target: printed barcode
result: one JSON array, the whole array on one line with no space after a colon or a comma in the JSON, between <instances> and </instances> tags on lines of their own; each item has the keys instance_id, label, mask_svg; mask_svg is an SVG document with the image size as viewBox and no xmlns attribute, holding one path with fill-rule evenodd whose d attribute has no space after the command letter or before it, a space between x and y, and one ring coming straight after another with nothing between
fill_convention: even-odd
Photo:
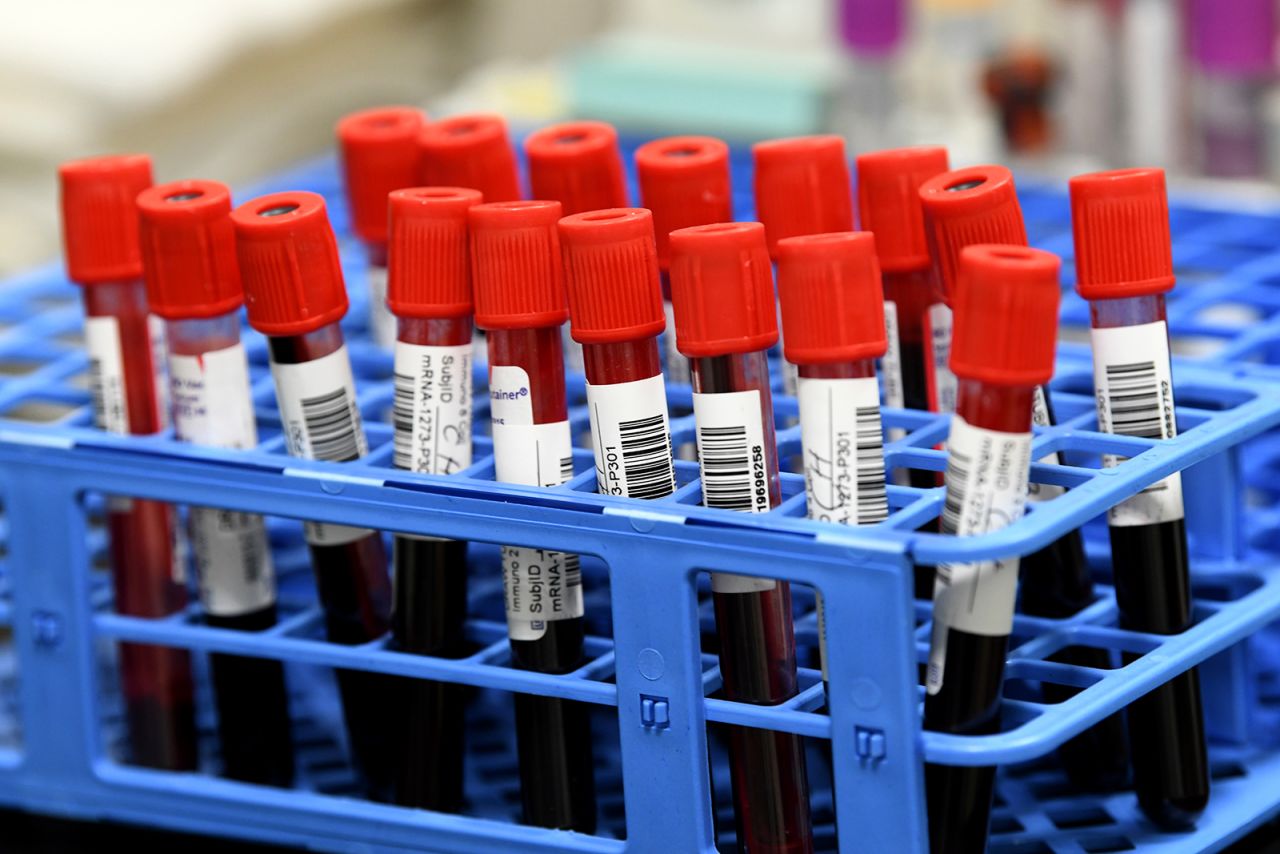
<instances>
[{"instance_id":1,"label":"printed barcode","mask_svg":"<svg viewBox=\"0 0 1280 854\"><path fill-rule=\"evenodd\" d=\"M358 459L360 454L357 424L347 391L345 387L320 396L300 400L307 435L314 459L332 461L348 461Z\"/></svg>"},{"instance_id":2,"label":"printed barcode","mask_svg":"<svg viewBox=\"0 0 1280 854\"><path fill-rule=\"evenodd\" d=\"M740 426L702 428L699 432L700 439L699 448L705 505L711 507L744 511L753 510L750 459L745 427Z\"/></svg>"},{"instance_id":3,"label":"printed barcode","mask_svg":"<svg viewBox=\"0 0 1280 854\"><path fill-rule=\"evenodd\" d=\"M654 499L670 495L675 489L675 485L669 440L664 416L660 414L651 417L619 422L622 452L622 460L628 496L641 499Z\"/></svg>"},{"instance_id":4,"label":"printed barcode","mask_svg":"<svg viewBox=\"0 0 1280 854\"><path fill-rule=\"evenodd\" d=\"M955 534L959 527L960 518L968 488L972 459L953 445L950 447L947 467L945 473L945 498L942 516L942 534Z\"/></svg>"},{"instance_id":5,"label":"printed barcode","mask_svg":"<svg viewBox=\"0 0 1280 854\"><path fill-rule=\"evenodd\" d=\"M581 587L581 577L580 558L578 554L572 553L562 553L564 562L563 565L563 572L564 584L566 588Z\"/></svg>"},{"instance_id":6,"label":"printed barcode","mask_svg":"<svg viewBox=\"0 0 1280 854\"><path fill-rule=\"evenodd\" d=\"M394 393L392 413L394 430L393 447L393 465L398 468L407 469L412 468L412 441L415 395L413 377L406 374L394 373Z\"/></svg>"},{"instance_id":7,"label":"printed barcode","mask_svg":"<svg viewBox=\"0 0 1280 854\"><path fill-rule=\"evenodd\" d=\"M106 402L101 359L91 357L89 361L89 377L95 425L98 429L107 429Z\"/></svg>"},{"instance_id":8,"label":"printed barcode","mask_svg":"<svg viewBox=\"0 0 1280 854\"><path fill-rule=\"evenodd\" d=\"M884 520L889 515L885 479L883 448L883 436L879 406L855 408L856 426L857 522L861 525L870 524Z\"/></svg>"},{"instance_id":9,"label":"printed barcode","mask_svg":"<svg viewBox=\"0 0 1280 854\"><path fill-rule=\"evenodd\" d=\"M560 464L560 482L563 483L568 481L573 478L574 474L573 461L572 454L561 457Z\"/></svg>"},{"instance_id":10,"label":"printed barcode","mask_svg":"<svg viewBox=\"0 0 1280 854\"><path fill-rule=\"evenodd\" d=\"M1154 361L1110 365L1105 366L1108 404L1112 433L1143 438L1163 439L1161 399Z\"/></svg>"}]
</instances>

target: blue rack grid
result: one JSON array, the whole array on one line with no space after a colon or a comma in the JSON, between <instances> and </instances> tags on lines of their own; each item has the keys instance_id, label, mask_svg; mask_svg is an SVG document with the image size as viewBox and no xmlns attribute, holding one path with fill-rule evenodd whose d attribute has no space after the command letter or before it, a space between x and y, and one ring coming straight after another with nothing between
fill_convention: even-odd
<instances>
[{"instance_id":1,"label":"blue rack grid","mask_svg":"<svg viewBox=\"0 0 1280 854\"><path fill-rule=\"evenodd\" d=\"M1195 851L1219 849L1280 810L1280 753L1271 752L1280 716L1280 647L1263 628L1280 618L1280 384L1280 212L1231 213L1203 200L1182 200L1172 211L1181 287L1169 299L1181 436L1164 444L1095 433L1088 352L1080 343L1088 315L1078 297L1064 298L1064 343L1052 389L1061 424L1037 432L1036 455L1060 450L1064 465L1033 465L1033 479L1072 488L1003 532L959 541L915 530L940 511L941 491L890 486L891 518L873 530L844 529L807 521L800 475L783 474L784 504L769 514L749 516L702 508L695 464L677 462L679 489L669 500L643 503L596 495L590 451L575 451L576 476L562 488L543 490L494 483L488 438L478 437L475 466L447 480L391 469L390 358L363 338L364 288L354 285L347 328L372 454L355 464L314 463L285 457L262 338L247 337L262 439L256 451L237 454L181 446L169 437L113 437L91 429L77 294L55 265L12 279L0 294L0 486L6 547L0 617L11 639L0 681L0 803L53 814L113 819L337 851L709 851L734 845L717 724L744 724L799 733L812 739L813 808L821 846L846 850L925 851L921 761L1002 765L991 851ZM915 666L927 653L928 605L911 599L911 563L1026 554L1082 524L1099 583L1097 602L1069 620L1016 618L1003 733L973 738L920 732ZM122 764L113 646L123 640L275 658L287 664L301 773L298 789L283 791L220 780L208 702L201 703L205 774L171 774ZM105 493L236 508L267 515L281 580L283 617L276 629L252 635L201 626L196 609L157 621L114 615L105 579L100 510ZM389 651L385 639L355 648L324 643L297 518L475 540L469 630L476 652L461 661L414 657ZM468 808L457 817L369 803L355 798L328 672L334 666L453 681L476 687L468 735ZM1139 817L1132 794L1073 791L1053 763L1053 748L1163 681L1198 663L1202 668L1215 779L1212 805L1192 833L1161 834ZM831 655L828 707L816 669L801 670L802 693L781 707L760 708L717 699L718 664L699 642L711 619L704 578L711 569L786 578L797 584L797 639L808 654L817 645L812 590L826 596ZM1118 630L1100 513L1177 469L1186 471L1197 624L1180 636L1160 637ZM592 704L602 821L596 836L521 827L510 714L513 690L566 697ZM509 667L494 538L583 553L590 635L586 665L563 677ZM886 448L890 467L943 470L946 417L887 409L885 423L908 433ZM307 188L327 195L351 283L362 282L362 254L349 236L334 163L324 159L276 177L251 192ZM1020 194L1033 243L1070 256L1067 204L1060 187L1025 185ZM1144 654L1126 667L1101 672L1046 661L1057 649L1075 644ZM692 439L689 388L670 388L675 442ZM777 398L783 457L799 451L795 401ZM1034 686L1043 680L1086 688L1064 704L1044 705ZM580 377L570 383L575 431L586 433ZM739 194L750 188L744 152L733 162ZM1134 457L1118 469L1098 469L1103 452Z\"/></svg>"}]
</instances>

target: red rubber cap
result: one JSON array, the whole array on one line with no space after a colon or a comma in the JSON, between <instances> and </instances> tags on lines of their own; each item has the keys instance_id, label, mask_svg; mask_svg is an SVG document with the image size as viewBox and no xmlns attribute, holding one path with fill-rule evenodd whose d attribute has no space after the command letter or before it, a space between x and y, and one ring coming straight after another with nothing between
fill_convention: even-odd
<instances>
[{"instance_id":1,"label":"red rubber cap","mask_svg":"<svg viewBox=\"0 0 1280 854\"><path fill-rule=\"evenodd\" d=\"M949 170L947 149L940 146L922 146L872 152L857 156L856 163L859 219L861 228L874 233L881 269L887 273L902 273L928 270L931 264L919 189L925 181Z\"/></svg>"},{"instance_id":2,"label":"red rubber cap","mask_svg":"<svg viewBox=\"0 0 1280 854\"><path fill-rule=\"evenodd\" d=\"M663 270L670 266L669 233L678 229L698 225L733 221L728 145L719 139L703 136L677 136L652 141L639 147L635 156L642 205L652 211L656 236L659 262Z\"/></svg>"},{"instance_id":3,"label":"red rubber cap","mask_svg":"<svg viewBox=\"0 0 1280 854\"><path fill-rule=\"evenodd\" d=\"M573 121L550 126L534 132L526 138L524 146L528 161L532 196L538 199L553 199L561 202L565 216L591 210L628 207L622 160L619 152L616 131L610 124L597 121Z\"/></svg>"},{"instance_id":4,"label":"red rubber cap","mask_svg":"<svg viewBox=\"0 0 1280 854\"><path fill-rule=\"evenodd\" d=\"M883 292L874 236L869 232L839 232L783 239L778 246L778 289L782 315L784 352L788 361L800 365L855 361L883 356L887 350Z\"/></svg>"},{"instance_id":5,"label":"red rubber cap","mask_svg":"<svg viewBox=\"0 0 1280 854\"><path fill-rule=\"evenodd\" d=\"M618 208L581 213L563 218L558 225L570 312L572 337L581 344L596 344L641 340L658 335L666 327L651 211L639 208Z\"/></svg>"},{"instance_id":6,"label":"red rubber cap","mask_svg":"<svg viewBox=\"0 0 1280 854\"><path fill-rule=\"evenodd\" d=\"M337 122L336 131L341 149L347 198L350 206L353 229L364 242L385 245L388 233L387 196L391 191L418 185L418 137L425 121L425 115L415 107L390 106L364 110L349 115Z\"/></svg>"},{"instance_id":7,"label":"red rubber cap","mask_svg":"<svg viewBox=\"0 0 1280 854\"><path fill-rule=\"evenodd\" d=\"M977 245L964 248L960 254L958 291L955 300L955 322L949 366L957 376L998 385L1031 386L1048 382L1053 374L1058 317L1060 259L1043 250L1005 245Z\"/></svg>"},{"instance_id":8,"label":"red rubber cap","mask_svg":"<svg viewBox=\"0 0 1280 854\"><path fill-rule=\"evenodd\" d=\"M853 221L850 174L843 139L832 134L760 142L752 147L755 171L754 182L757 216L766 229L770 254L776 257L777 242L788 237L853 230Z\"/></svg>"},{"instance_id":9,"label":"red rubber cap","mask_svg":"<svg viewBox=\"0 0 1280 854\"><path fill-rule=\"evenodd\" d=\"M491 114L469 114L456 116L426 124L418 138L420 157L419 179L423 185L473 188L481 192L487 202L515 201L521 198L515 154L508 137L507 125L500 116Z\"/></svg>"},{"instance_id":10,"label":"red rubber cap","mask_svg":"<svg viewBox=\"0 0 1280 854\"><path fill-rule=\"evenodd\" d=\"M569 315L563 276L557 224L563 213L558 201L533 200L480 204L469 209L469 221L476 324L483 329L529 329L562 325Z\"/></svg>"},{"instance_id":11,"label":"red rubber cap","mask_svg":"<svg viewBox=\"0 0 1280 854\"><path fill-rule=\"evenodd\" d=\"M244 300L236 256L234 230L229 216L232 208L230 190L224 185L214 181L188 180L155 186L143 191L137 199L140 222L140 236L150 310L167 319L185 319L217 317L239 309Z\"/></svg>"},{"instance_id":12,"label":"red rubber cap","mask_svg":"<svg viewBox=\"0 0 1280 854\"><path fill-rule=\"evenodd\" d=\"M468 231L468 211L483 200L480 192L475 189L447 187L421 187L394 191L389 196L388 308L396 317L449 318L471 315L473 308Z\"/></svg>"},{"instance_id":13,"label":"red rubber cap","mask_svg":"<svg viewBox=\"0 0 1280 854\"><path fill-rule=\"evenodd\" d=\"M283 192L259 197L237 207L231 214L249 324L268 336L291 336L314 331L341 319L349 308L335 239L320 195L308 192Z\"/></svg>"},{"instance_id":14,"label":"red rubber cap","mask_svg":"<svg viewBox=\"0 0 1280 854\"><path fill-rule=\"evenodd\" d=\"M778 338L772 268L765 241L764 225L756 222L701 225L678 230L670 235L672 256L670 274L678 351L692 358L755 352L772 346Z\"/></svg>"},{"instance_id":15,"label":"red rubber cap","mask_svg":"<svg viewBox=\"0 0 1280 854\"><path fill-rule=\"evenodd\" d=\"M138 237L138 217L135 204L138 194L152 184L151 161L146 154L95 157L67 162L59 167L64 248L68 279L82 285L134 279L142 275L143 270Z\"/></svg>"},{"instance_id":16,"label":"red rubber cap","mask_svg":"<svg viewBox=\"0 0 1280 854\"><path fill-rule=\"evenodd\" d=\"M931 178L921 186L920 191L931 255L944 293L949 302L954 299L960 252L967 246L978 244L1027 245L1027 238L1011 171L1002 166L988 165L951 171Z\"/></svg>"},{"instance_id":17,"label":"red rubber cap","mask_svg":"<svg viewBox=\"0 0 1280 854\"><path fill-rule=\"evenodd\" d=\"M1069 181L1078 293L1086 299L1093 300L1160 294L1171 290L1175 285L1164 171L1155 167L1102 172L1078 176Z\"/></svg>"}]
</instances>

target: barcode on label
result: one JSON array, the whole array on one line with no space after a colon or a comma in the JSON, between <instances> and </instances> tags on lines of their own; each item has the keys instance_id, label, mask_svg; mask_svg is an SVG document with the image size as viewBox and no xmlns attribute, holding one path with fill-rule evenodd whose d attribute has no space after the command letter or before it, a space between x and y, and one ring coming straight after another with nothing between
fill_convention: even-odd
<instances>
[{"instance_id":1,"label":"barcode on label","mask_svg":"<svg viewBox=\"0 0 1280 854\"><path fill-rule=\"evenodd\" d=\"M959 529L960 519L969 485L969 480L972 467L972 459L968 454L952 445L949 450L948 462L944 477L945 487L945 497L943 510L941 531L945 534L955 534ZM943 566L938 566L939 574L943 572Z\"/></svg>"},{"instance_id":2,"label":"barcode on label","mask_svg":"<svg viewBox=\"0 0 1280 854\"><path fill-rule=\"evenodd\" d=\"M394 432L393 445L393 463L396 468L412 469L412 446L415 393L413 377L402 373L394 373L394 392L392 412Z\"/></svg>"},{"instance_id":3,"label":"barcode on label","mask_svg":"<svg viewBox=\"0 0 1280 854\"><path fill-rule=\"evenodd\" d=\"M675 485L666 418L661 413L650 417L619 422L623 468L628 496L641 499L653 499L667 496L675 490Z\"/></svg>"},{"instance_id":4,"label":"barcode on label","mask_svg":"<svg viewBox=\"0 0 1280 854\"><path fill-rule=\"evenodd\" d=\"M856 441L857 519L859 525L872 524L884 520L888 515L888 505L885 478L883 448L883 436L879 406L856 408Z\"/></svg>"},{"instance_id":5,"label":"barcode on label","mask_svg":"<svg viewBox=\"0 0 1280 854\"><path fill-rule=\"evenodd\" d=\"M1154 362L1146 361L1121 364L1110 364L1105 366L1106 392L1111 422L1111 432L1122 435L1153 439L1163 439L1161 395Z\"/></svg>"},{"instance_id":6,"label":"barcode on label","mask_svg":"<svg viewBox=\"0 0 1280 854\"><path fill-rule=\"evenodd\" d=\"M570 480L574 476L573 459L571 454L561 457L560 462L560 483L564 483Z\"/></svg>"},{"instance_id":7,"label":"barcode on label","mask_svg":"<svg viewBox=\"0 0 1280 854\"><path fill-rule=\"evenodd\" d=\"M348 461L360 458L359 426L347 390L343 387L322 395L301 399L300 403L313 459L331 461Z\"/></svg>"},{"instance_id":8,"label":"barcode on label","mask_svg":"<svg viewBox=\"0 0 1280 854\"><path fill-rule=\"evenodd\" d=\"M750 455L744 426L710 427L699 431L700 442L699 447L705 504L711 507L751 512L753 506Z\"/></svg>"},{"instance_id":9,"label":"barcode on label","mask_svg":"<svg viewBox=\"0 0 1280 854\"><path fill-rule=\"evenodd\" d=\"M104 387L102 364L99 358L89 358L89 378L95 426L100 429L106 429L108 423L106 409L106 399Z\"/></svg>"}]
</instances>

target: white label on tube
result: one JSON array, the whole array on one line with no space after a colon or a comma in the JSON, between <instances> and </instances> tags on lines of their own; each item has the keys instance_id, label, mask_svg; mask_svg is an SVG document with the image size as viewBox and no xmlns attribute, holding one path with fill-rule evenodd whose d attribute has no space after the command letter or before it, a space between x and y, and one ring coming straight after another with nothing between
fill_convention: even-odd
<instances>
[{"instance_id":1,"label":"white label on tube","mask_svg":"<svg viewBox=\"0 0 1280 854\"><path fill-rule=\"evenodd\" d=\"M565 368L569 373L584 373L585 369L582 345L571 337L569 324L565 324L561 329Z\"/></svg>"},{"instance_id":2,"label":"white label on tube","mask_svg":"<svg viewBox=\"0 0 1280 854\"><path fill-rule=\"evenodd\" d=\"M883 449L883 437L879 407L879 391L875 377L848 379L819 379L800 377L798 395L808 513L810 518L846 525L866 525L882 521L888 516Z\"/></svg>"},{"instance_id":3,"label":"white label on tube","mask_svg":"<svg viewBox=\"0 0 1280 854\"><path fill-rule=\"evenodd\" d=\"M693 403L704 506L756 513L766 513L770 508L770 486L759 390L737 392L693 394ZM772 590L776 585L775 580L717 572L711 575L712 590L719 593L748 593Z\"/></svg>"},{"instance_id":4,"label":"white label on tube","mask_svg":"<svg viewBox=\"0 0 1280 854\"><path fill-rule=\"evenodd\" d=\"M266 608L275 601L274 577L264 524L260 516L227 509L193 507L190 512L189 527L203 609L216 616L237 616ZM242 344L237 344L197 356L170 354L169 372L176 436L193 444L231 449L251 449L258 443L250 390L248 365Z\"/></svg>"},{"instance_id":5,"label":"white label on tube","mask_svg":"<svg viewBox=\"0 0 1280 854\"><path fill-rule=\"evenodd\" d=\"M168 351L165 321L157 315L148 315L148 330L155 384L158 423L163 430L170 425L171 415L170 386L166 356Z\"/></svg>"},{"instance_id":6,"label":"white label on tube","mask_svg":"<svg viewBox=\"0 0 1280 854\"><path fill-rule=\"evenodd\" d=\"M674 384L691 384L691 378L689 359L679 352L677 345L673 304L669 301L664 301L664 310L666 321L666 326L662 336L664 350L667 381Z\"/></svg>"},{"instance_id":7,"label":"white label on tube","mask_svg":"<svg viewBox=\"0 0 1280 854\"><path fill-rule=\"evenodd\" d=\"M387 305L388 274L386 267L370 264L367 268L367 278L369 298L368 324L371 338L375 344L384 349L391 349L395 345L397 337L397 319L391 312Z\"/></svg>"},{"instance_id":8,"label":"white label on tube","mask_svg":"<svg viewBox=\"0 0 1280 854\"><path fill-rule=\"evenodd\" d=\"M1007 433L971 426L956 414L952 420L948 442L949 456L945 477L946 495L942 518L942 533L965 537L1000 530L1021 517L1025 508L1032 433ZM938 565L933 600L934 626L926 689L933 694L941 688L945 666L945 634L947 627L983 636L1003 636L1011 632L1019 562L1017 557Z\"/></svg>"},{"instance_id":9,"label":"white label on tube","mask_svg":"<svg viewBox=\"0 0 1280 854\"><path fill-rule=\"evenodd\" d=\"M930 405L934 411L944 413L954 412L955 408L957 383L955 375L950 371L949 362L953 325L953 312L946 304L936 303L928 308L925 319L932 357L926 365L929 382Z\"/></svg>"},{"instance_id":10,"label":"white label on tube","mask_svg":"<svg viewBox=\"0 0 1280 854\"><path fill-rule=\"evenodd\" d=\"M1032 424L1038 426L1049 426L1053 423L1049 412L1047 399L1042 386L1036 386L1033 391L1032 414ZM1062 495L1065 491L1064 487L1046 484L1029 483L1028 490L1028 499L1033 502L1045 502ZM1036 460L1041 463L1053 465L1058 465L1060 461L1059 455L1054 451Z\"/></svg>"},{"instance_id":11,"label":"white label on tube","mask_svg":"<svg viewBox=\"0 0 1280 854\"><path fill-rule=\"evenodd\" d=\"M534 424L530 382L527 372L519 366L495 365L490 367L490 393L496 481L543 487L558 486L573 477L572 442L569 421ZM584 610L578 555L524 546L502 546L503 574L509 638L516 640L536 640L544 635L549 621L582 617Z\"/></svg>"},{"instance_id":12,"label":"white label on tube","mask_svg":"<svg viewBox=\"0 0 1280 854\"><path fill-rule=\"evenodd\" d=\"M472 465L472 344L452 346L428 346L397 341L395 345L393 417L394 423L394 466L416 472L447 475Z\"/></svg>"},{"instance_id":13,"label":"white label on tube","mask_svg":"<svg viewBox=\"0 0 1280 854\"><path fill-rule=\"evenodd\" d=\"M1091 334L1099 431L1158 440L1177 436L1167 328L1164 320L1130 327L1094 328ZM1119 527L1155 524L1184 518L1181 475L1176 472L1111 509L1108 515L1108 524ZM1103 455L1103 466L1112 467L1124 461L1126 457Z\"/></svg>"},{"instance_id":14,"label":"white label on tube","mask_svg":"<svg viewBox=\"0 0 1280 854\"><path fill-rule=\"evenodd\" d=\"M881 358L879 374L883 382L884 392L883 405L895 408L905 408L905 393L902 375L900 340L897 306L894 301L884 301L887 348L885 355ZM891 439L896 440L905 435L905 430L896 427L891 433Z\"/></svg>"},{"instance_id":15,"label":"white label on tube","mask_svg":"<svg viewBox=\"0 0 1280 854\"><path fill-rule=\"evenodd\" d=\"M96 427L112 433L129 434L129 419L123 360L118 322L113 316L86 317L84 329L85 339L89 362L88 371Z\"/></svg>"},{"instance_id":16,"label":"white label on tube","mask_svg":"<svg viewBox=\"0 0 1280 854\"><path fill-rule=\"evenodd\" d=\"M287 449L292 456L309 459L332 461L350 461L366 455L368 448L356 399L354 381L346 348L345 345L318 359L296 364L271 363L271 367ZM367 529L309 521L305 523L307 540L311 545L328 546L350 543L372 533Z\"/></svg>"},{"instance_id":17,"label":"white label on tube","mask_svg":"<svg viewBox=\"0 0 1280 854\"><path fill-rule=\"evenodd\" d=\"M661 374L637 381L599 385L587 384L586 391L599 493L645 499L661 498L674 492L675 484L664 380Z\"/></svg>"},{"instance_id":18,"label":"white label on tube","mask_svg":"<svg viewBox=\"0 0 1280 854\"><path fill-rule=\"evenodd\" d=\"M195 356L171 354L169 361L170 386L173 405L175 432L178 438L193 444L239 450L251 449L257 445L257 434L251 397L248 366L243 344L237 343L232 346Z\"/></svg>"}]
</instances>

